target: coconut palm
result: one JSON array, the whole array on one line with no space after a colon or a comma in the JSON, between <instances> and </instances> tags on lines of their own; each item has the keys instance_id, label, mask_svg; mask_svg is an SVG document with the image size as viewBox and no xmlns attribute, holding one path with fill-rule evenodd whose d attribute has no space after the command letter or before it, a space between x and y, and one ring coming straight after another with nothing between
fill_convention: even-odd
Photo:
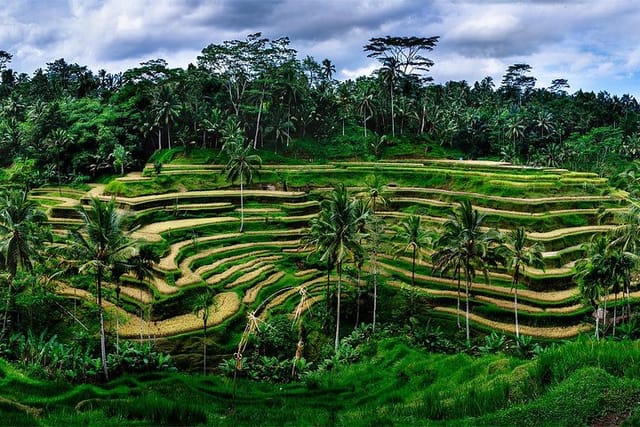
<instances>
[{"instance_id":1,"label":"coconut palm","mask_svg":"<svg viewBox=\"0 0 640 427\"><path fill-rule=\"evenodd\" d=\"M140 247L135 255L134 255L128 259L127 264L128 269L135 275L136 279L142 282L147 279L149 280L153 279L154 275L153 265L158 263L160 259L159 255L153 251L153 249L149 246L145 245ZM141 303L140 310L140 319L144 318L143 312L144 308ZM151 316L151 304L147 314L147 321L148 323ZM142 341L142 321L140 324L140 338ZM140 291L142 298L142 287Z\"/></svg>"},{"instance_id":2,"label":"coconut palm","mask_svg":"<svg viewBox=\"0 0 640 427\"><path fill-rule=\"evenodd\" d=\"M482 271L488 281L488 264L496 261L496 255L492 250L493 245L499 240L496 231L483 231L482 227L486 216L474 209L468 200L464 200L450 215L444 226L444 232L436 242L436 251L434 255L434 264L441 269L445 267L456 269L459 277L463 272L465 279L465 293L466 307L465 311L466 323L466 336L467 344L470 345L469 308L469 292L477 270Z\"/></svg>"},{"instance_id":3,"label":"coconut palm","mask_svg":"<svg viewBox=\"0 0 640 427\"><path fill-rule=\"evenodd\" d=\"M69 133L63 129L56 129L51 131L45 140L45 146L48 152L53 154L55 158L55 167L57 176L59 191L60 193L61 181L61 172L63 166L60 159L61 154L65 152L67 148L73 141Z\"/></svg>"},{"instance_id":4,"label":"coconut palm","mask_svg":"<svg viewBox=\"0 0 640 427\"><path fill-rule=\"evenodd\" d=\"M86 272L91 274L95 277L96 283L97 300L99 311L101 356L104 375L108 380L108 373L106 349L106 340L104 322L102 285L106 275L112 268L114 264L125 262L132 252L134 243L130 237L130 232L125 232L122 221L123 216L118 212L114 198L108 202L103 202L94 197L87 210L82 206L77 210L82 222L81 230L70 230L67 246L69 253L69 262L76 266L80 273Z\"/></svg>"},{"instance_id":5,"label":"coconut palm","mask_svg":"<svg viewBox=\"0 0 640 427\"><path fill-rule=\"evenodd\" d=\"M428 235L423 228L421 222L421 217L414 215L403 220L398 226L394 227L396 234L396 238L399 245L398 252L403 253L410 252L412 259L412 279L411 284L415 287L415 269L416 261L422 260L422 249L426 247L429 244L430 240Z\"/></svg>"},{"instance_id":6,"label":"coconut palm","mask_svg":"<svg viewBox=\"0 0 640 427\"><path fill-rule=\"evenodd\" d=\"M367 224L367 237L368 245L372 267L373 289L373 302L372 325L372 330L375 334L377 308L377 296L378 274L378 265L377 260L380 249L381 243L385 241L385 222L379 217L372 215Z\"/></svg>"},{"instance_id":7,"label":"coconut palm","mask_svg":"<svg viewBox=\"0 0 640 427\"><path fill-rule=\"evenodd\" d=\"M322 68L321 70L322 76L328 80L332 80L333 75L336 71L336 68L334 64L332 64L331 60L330 60L326 58L322 60Z\"/></svg>"},{"instance_id":8,"label":"coconut palm","mask_svg":"<svg viewBox=\"0 0 640 427\"><path fill-rule=\"evenodd\" d=\"M44 234L42 231L46 216L38 207L36 203L28 199L27 192L22 190L7 190L0 197L0 251L3 263L9 276L6 301L3 320L2 330L0 334L0 339L4 337L6 331L13 298L13 283L16 275L19 270L31 271L33 267L33 260L37 255L42 247Z\"/></svg>"},{"instance_id":9,"label":"coconut palm","mask_svg":"<svg viewBox=\"0 0 640 427\"><path fill-rule=\"evenodd\" d=\"M359 218L353 202L349 197L347 189L342 184L338 184L330 194L329 198L321 203L322 212L319 217L322 224L317 226L325 232L325 236L319 241L322 261L332 260L335 265L338 275L338 283L336 299L336 325L334 345L334 351L338 350L340 327L342 280L343 265L346 260L361 252L360 237L358 230Z\"/></svg>"},{"instance_id":10,"label":"coconut palm","mask_svg":"<svg viewBox=\"0 0 640 427\"><path fill-rule=\"evenodd\" d=\"M154 94L152 108L152 113L158 127L165 125L168 141L168 148L171 148L171 132L170 128L171 124L177 120L180 110L180 105L177 99L173 88L168 85L162 85Z\"/></svg>"},{"instance_id":11,"label":"coconut palm","mask_svg":"<svg viewBox=\"0 0 640 427\"><path fill-rule=\"evenodd\" d=\"M366 181L366 196L368 201L371 205L371 211L373 215L375 215L376 209L378 203L384 206L387 202L385 195L387 189L386 185L383 181L378 175L374 174Z\"/></svg>"},{"instance_id":12,"label":"coconut palm","mask_svg":"<svg viewBox=\"0 0 640 427\"><path fill-rule=\"evenodd\" d=\"M207 348L206 344L207 332L207 325L209 317L211 313L211 309L217 310L216 301L215 303L214 294L210 289L206 288L204 292L198 295L193 306L193 313L197 316L202 319L203 323L203 374L206 374L206 368Z\"/></svg>"},{"instance_id":13,"label":"coconut palm","mask_svg":"<svg viewBox=\"0 0 640 427\"><path fill-rule=\"evenodd\" d=\"M623 282L627 305L626 310L627 320L630 320L630 296L631 274L633 266L637 265L637 255L640 250L640 206L634 203L628 213L623 219L623 224L617 227L613 230L609 247L623 254L627 264L633 264L626 268L621 268L618 270L620 274L624 273Z\"/></svg>"},{"instance_id":14,"label":"coconut palm","mask_svg":"<svg viewBox=\"0 0 640 427\"><path fill-rule=\"evenodd\" d=\"M243 189L245 182L247 185L252 182L254 173L261 167L262 161L260 157L255 154L251 154L251 146L243 147L242 143L226 146L229 154L229 160L224 169L227 180L231 182L238 180L240 181L240 195L241 215L240 232L243 232L244 218L244 210Z\"/></svg>"},{"instance_id":15,"label":"coconut palm","mask_svg":"<svg viewBox=\"0 0 640 427\"><path fill-rule=\"evenodd\" d=\"M328 312L330 300L330 275L334 264L332 254L326 253L325 249L328 243L327 241L331 227L330 226L331 222L329 216L330 213L328 209L322 209L319 214L319 215L311 219L309 229L307 233L303 238L304 248L311 247L312 249L312 253L320 253L323 261L327 262L327 276L325 296L326 306Z\"/></svg>"},{"instance_id":16,"label":"coconut palm","mask_svg":"<svg viewBox=\"0 0 640 427\"><path fill-rule=\"evenodd\" d=\"M503 255L506 261L507 268L512 269L512 288L514 291L514 305L515 327L516 337L519 338L518 307L518 287L521 276L525 271L525 267L532 267L544 270L544 262L542 256L543 246L538 242L528 246L525 230L522 226L510 231L508 235L505 244L501 247L505 250Z\"/></svg>"},{"instance_id":17,"label":"coconut palm","mask_svg":"<svg viewBox=\"0 0 640 427\"><path fill-rule=\"evenodd\" d=\"M581 294L585 300L587 300L594 310L595 318L595 333L596 339L599 339L600 303L605 292L606 281L608 276L606 263L604 262L606 246L602 239L594 239L586 248L588 256L580 259L576 262L574 279L577 283Z\"/></svg>"}]
</instances>

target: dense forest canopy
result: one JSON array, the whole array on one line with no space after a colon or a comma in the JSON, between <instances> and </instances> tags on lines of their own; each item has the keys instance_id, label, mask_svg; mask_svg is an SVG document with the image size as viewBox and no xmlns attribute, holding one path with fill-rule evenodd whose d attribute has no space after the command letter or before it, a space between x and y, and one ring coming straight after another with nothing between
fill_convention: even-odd
<instances>
[{"instance_id":1,"label":"dense forest canopy","mask_svg":"<svg viewBox=\"0 0 640 427\"><path fill-rule=\"evenodd\" d=\"M334 80L335 66L330 59L317 60L293 50L287 37L271 40L257 33L242 39L205 46L195 64L184 68L170 68L164 59L152 59L122 73L113 74L57 59L29 75L11 70L12 53L0 51L0 157L5 167L13 164L8 177L29 186L49 181L83 181L107 171L142 165L154 150L173 146L196 147L219 147L228 135L240 132L255 148L319 159L334 144L342 144L342 155L365 158L379 156L385 146L405 138L420 144L438 144L459 149L469 158L490 157L524 164L567 167L604 173L615 169L620 160L633 160L640 146L639 107L635 97L581 91L570 93L568 80L559 77L547 88L538 88L530 64L509 65L499 85L489 76L473 84L461 80L435 84L429 79L428 68L434 64L425 54L437 47L438 37L374 37L363 48L363 54L379 59L380 67L371 75L344 81Z\"/></svg>"}]
</instances>

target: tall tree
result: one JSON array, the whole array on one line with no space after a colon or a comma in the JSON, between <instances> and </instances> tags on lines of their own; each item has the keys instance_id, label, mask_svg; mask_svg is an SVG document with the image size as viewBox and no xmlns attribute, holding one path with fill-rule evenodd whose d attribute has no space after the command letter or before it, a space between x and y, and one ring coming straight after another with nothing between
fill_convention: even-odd
<instances>
[{"instance_id":1,"label":"tall tree","mask_svg":"<svg viewBox=\"0 0 640 427\"><path fill-rule=\"evenodd\" d=\"M338 275L338 282L336 298L336 324L334 346L334 351L338 350L340 331L342 276L344 262L361 252L360 239L358 228L360 220L354 205L354 201L350 198L347 190L342 184L338 184L332 191L329 198L321 203L321 212L320 217L323 222L321 227L326 233L321 242L323 246L321 248L322 253L321 260L332 259L335 264Z\"/></svg>"},{"instance_id":2,"label":"tall tree","mask_svg":"<svg viewBox=\"0 0 640 427\"><path fill-rule=\"evenodd\" d=\"M428 235L422 226L420 217L416 215L406 218L395 228L397 241L400 246L398 252L403 253L410 252L412 259L412 286L415 286L415 269L416 261L422 259L422 249L428 245L430 240Z\"/></svg>"},{"instance_id":3,"label":"tall tree","mask_svg":"<svg viewBox=\"0 0 640 427\"><path fill-rule=\"evenodd\" d=\"M33 260L37 257L42 246L44 237L43 228L46 216L38 207L36 203L28 199L27 191L17 190L6 190L0 197L0 250L4 266L9 275L2 329L0 333L0 341L4 337L7 330L10 313L13 300L13 287L16 274L19 270L31 271L33 267Z\"/></svg>"},{"instance_id":4,"label":"tall tree","mask_svg":"<svg viewBox=\"0 0 640 427\"><path fill-rule=\"evenodd\" d=\"M245 184L249 185L252 182L254 174L261 166L262 162L261 158L256 154L251 154L252 146L243 147L242 142L238 143L237 142L231 145L227 145L229 160L224 168L224 172L228 181L232 183L239 179L240 185L240 205L241 215L240 232L243 232L244 218L244 206L243 189Z\"/></svg>"},{"instance_id":5,"label":"tall tree","mask_svg":"<svg viewBox=\"0 0 640 427\"><path fill-rule=\"evenodd\" d=\"M383 66L380 71L384 75L390 91L392 136L395 136L394 101L394 86L398 77L406 77L410 79L417 76L417 72L426 72L434 64L433 61L424 56L423 52L430 51L434 48L440 38L438 36L428 37L408 37L387 36L383 37L376 37L369 39L369 43L363 46L365 52L368 52L368 57L376 58L381 62Z\"/></svg>"},{"instance_id":6,"label":"tall tree","mask_svg":"<svg viewBox=\"0 0 640 427\"><path fill-rule=\"evenodd\" d=\"M109 378L107 362L106 339L104 320L103 295L103 282L107 273L111 271L114 264L124 263L131 254L134 243L130 237L130 232L125 232L122 220L122 215L118 212L115 200L103 202L93 197L90 202L89 209L85 209L83 205L77 210L82 222L82 229L70 231L68 241L68 260L77 267L79 272L87 272L95 276L100 328L100 342L102 366L105 379Z\"/></svg>"},{"instance_id":7,"label":"tall tree","mask_svg":"<svg viewBox=\"0 0 640 427\"><path fill-rule=\"evenodd\" d=\"M203 374L206 375L207 343L207 328L208 320L212 309L217 310L216 302L214 298L214 293L208 288L206 288L203 293L199 294L196 299L193 306L193 313L197 316L202 319L203 323Z\"/></svg>"},{"instance_id":8,"label":"tall tree","mask_svg":"<svg viewBox=\"0 0 640 427\"><path fill-rule=\"evenodd\" d=\"M164 84L157 89L154 93L152 109L156 125L160 126L164 125L167 134L168 148L171 148L171 124L175 122L179 116L180 106L175 93L174 87L168 84Z\"/></svg>"},{"instance_id":9,"label":"tall tree","mask_svg":"<svg viewBox=\"0 0 640 427\"><path fill-rule=\"evenodd\" d=\"M542 256L543 246L538 242L531 245L527 245L527 240L525 231L523 227L518 227L508 233L506 241L503 247L505 250L504 256L507 266L512 272L512 288L514 292L514 305L515 327L516 337L519 337L518 306L518 287L522 274L524 274L526 267L532 267L544 270L545 264Z\"/></svg>"},{"instance_id":10,"label":"tall tree","mask_svg":"<svg viewBox=\"0 0 640 427\"><path fill-rule=\"evenodd\" d=\"M328 80L332 80L333 76L333 75L336 71L335 65L327 58L326 58L322 60L322 75L324 78Z\"/></svg>"},{"instance_id":11,"label":"tall tree","mask_svg":"<svg viewBox=\"0 0 640 427\"><path fill-rule=\"evenodd\" d=\"M469 292L477 270L482 271L488 281L488 263L494 263L497 257L493 250L493 246L498 240L498 235L494 230L484 231L483 226L485 216L472 207L470 201L464 199L459 205L449 216L444 225L444 231L436 242L435 247L434 262L438 267L446 266L457 269L463 273L465 278L466 322L466 334L467 344L470 344L469 309Z\"/></svg>"}]
</instances>

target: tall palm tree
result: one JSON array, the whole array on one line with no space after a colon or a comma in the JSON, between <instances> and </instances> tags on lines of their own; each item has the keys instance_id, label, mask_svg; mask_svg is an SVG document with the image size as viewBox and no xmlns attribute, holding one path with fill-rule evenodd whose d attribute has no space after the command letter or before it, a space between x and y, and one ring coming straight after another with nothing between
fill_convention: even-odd
<instances>
[{"instance_id":1,"label":"tall palm tree","mask_svg":"<svg viewBox=\"0 0 640 427\"><path fill-rule=\"evenodd\" d=\"M322 76L328 80L332 80L332 76L336 71L335 65L328 59L326 58L322 60L322 68L321 70Z\"/></svg>"},{"instance_id":2,"label":"tall palm tree","mask_svg":"<svg viewBox=\"0 0 640 427\"><path fill-rule=\"evenodd\" d=\"M525 267L532 267L544 270L544 263L542 255L543 247L539 242L527 246L527 240L525 231L522 226L510 231L503 247L505 251L504 256L508 268L512 270L512 288L514 291L514 304L515 326L516 337L519 338L518 307L518 286L521 276L525 271Z\"/></svg>"},{"instance_id":3,"label":"tall palm tree","mask_svg":"<svg viewBox=\"0 0 640 427\"><path fill-rule=\"evenodd\" d=\"M385 195L387 188L383 180L376 174L375 174L366 181L366 186L367 198L371 206L371 211L373 215L375 215L376 209L378 203L384 206L387 202Z\"/></svg>"},{"instance_id":4,"label":"tall palm tree","mask_svg":"<svg viewBox=\"0 0 640 427\"><path fill-rule=\"evenodd\" d=\"M152 112L154 116L156 124L165 126L168 140L168 148L171 148L171 134L170 125L177 120L180 110L180 105L171 86L167 85L162 85L154 94L152 108Z\"/></svg>"},{"instance_id":5,"label":"tall palm tree","mask_svg":"<svg viewBox=\"0 0 640 427\"><path fill-rule=\"evenodd\" d=\"M623 220L623 224L615 228L612 233L612 239L609 244L611 248L621 253L630 265L626 268L620 268L619 273L624 275L622 279L624 287L624 292L627 304L626 311L627 321L629 321L631 312L630 297L631 273L638 260L638 254L640 251L640 206L633 202L631 208Z\"/></svg>"},{"instance_id":6,"label":"tall palm tree","mask_svg":"<svg viewBox=\"0 0 640 427\"><path fill-rule=\"evenodd\" d=\"M375 334L377 308L377 296L378 274L378 266L377 259L381 244L386 240L385 231L385 223L380 217L372 215L367 224L367 233L368 247L370 251L370 257L372 265L373 289L373 302L372 325L372 330Z\"/></svg>"},{"instance_id":7,"label":"tall palm tree","mask_svg":"<svg viewBox=\"0 0 640 427\"><path fill-rule=\"evenodd\" d=\"M61 192L61 170L63 166L61 163L60 158L61 154L65 152L68 146L72 143L72 139L69 133L63 129L56 129L51 131L45 141L45 146L48 152L52 153L55 158L55 166L58 182L59 192Z\"/></svg>"},{"instance_id":8,"label":"tall palm tree","mask_svg":"<svg viewBox=\"0 0 640 427\"><path fill-rule=\"evenodd\" d=\"M154 252L150 246L145 245L138 248L137 253L128 259L127 264L128 269L135 275L136 279L143 283L145 279L153 279L154 275L153 265L159 263L160 259L158 254ZM148 306L147 318L147 322L149 322L151 317L151 309L153 302ZM141 320L144 319L144 307L142 303L140 306L140 316ZM142 341L142 321L140 324L140 338ZM142 297L142 287L140 291ZM150 342L150 333L148 338Z\"/></svg>"},{"instance_id":9,"label":"tall palm tree","mask_svg":"<svg viewBox=\"0 0 640 427\"><path fill-rule=\"evenodd\" d=\"M114 198L108 202L103 202L95 198L90 201L89 210L82 206L77 210L83 223L81 229L70 231L68 241L69 261L77 266L80 273L87 272L95 277L100 326L100 341L102 365L105 379L108 379L108 371L106 353L106 341L102 295L102 285L106 275L112 269L114 264L124 263L131 254L134 243L130 237L130 232L125 232L122 221L123 216L118 212Z\"/></svg>"},{"instance_id":10,"label":"tall palm tree","mask_svg":"<svg viewBox=\"0 0 640 427\"><path fill-rule=\"evenodd\" d=\"M596 327L595 332L596 339L599 339L600 303L606 292L605 288L608 284L607 280L609 275L608 268L605 258L606 244L603 237L593 239L586 247L587 256L578 260L575 265L576 272L574 278L578 285L581 294L590 304L594 310ZM606 311L606 305L604 310Z\"/></svg>"},{"instance_id":11,"label":"tall palm tree","mask_svg":"<svg viewBox=\"0 0 640 427\"><path fill-rule=\"evenodd\" d=\"M421 222L421 217L414 215L403 220L399 225L395 227L396 234L396 238L400 245L398 252L410 252L412 257L412 286L415 286L415 269L416 261L422 259L422 249L426 247L430 241L429 236L423 228Z\"/></svg>"},{"instance_id":12,"label":"tall palm tree","mask_svg":"<svg viewBox=\"0 0 640 427\"><path fill-rule=\"evenodd\" d=\"M392 136L395 137L395 113L394 90L396 83L401 72L399 61L393 57L386 57L383 62L383 67L378 71L384 83L388 85L390 93L391 120L392 130Z\"/></svg>"},{"instance_id":13,"label":"tall palm tree","mask_svg":"<svg viewBox=\"0 0 640 427\"><path fill-rule=\"evenodd\" d=\"M362 199L358 198L352 202L356 218L355 230L360 238L358 243L361 248L364 244L363 240L367 230L367 225L368 219L371 213L368 202ZM357 268L356 289L356 318L355 327L359 326L360 312L361 280L362 276L362 270L364 265L365 259L364 251L359 251L354 254L354 260Z\"/></svg>"},{"instance_id":14,"label":"tall palm tree","mask_svg":"<svg viewBox=\"0 0 640 427\"><path fill-rule=\"evenodd\" d=\"M465 277L466 323L466 336L467 344L470 344L469 310L469 291L477 270L481 270L488 280L488 264L495 261L496 255L492 250L493 245L498 241L498 234L493 230L483 231L482 226L486 217L471 206L470 201L464 200L450 215L444 226L444 231L435 244L436 250L434 257L434 264L441 268L446 267L457 269L459 277L463 272Z\"/></svg>"},{"instance_id":15,"label":"tall palm tree","mask_svg":"<svg viewBox=\"0 0 640 427\"><path fill-rule=\"evenodd\" d=\"M331 221L329 217L330 213L328 209L321 209L320 213L315 217L310 220L310 224L308 232L303 238L304 247L312 247L312 253L321 253L321 259L327 263L327 276L325 296L326 306L328 312L330 301L330 275L334 265L333 258L333 254L327 253L325 250L328 244L328 236L330 235L331 225Z\"/></svg>"},{"instance_id":16,"label":"tall palm tree","mask_svg":"<svg viewBox=\"0 0 640 427\"><path fill-rule=\"evenodd\" d=\"M211 313L211 308L218 309L215 305L214 294L209 288L206 288L204 292L198 295L193 306L193 313L200 318L202 318L203 324L203 374L206 375L206 368L207 348L206 344L207 332L207 325L209 317Z\"/></svg>"},{"instance_id":17,"label":"tall palm tree","mask_svg":"<svg viewBox=\"0 0 640 427\"><path fill-rule=\"evenodd\" d=\"M334 345L334 351L338 350L340 331L341 299L343 265L346 260L361 252L360 237L358 231L359 218L353 202L350 198L347 190L343 184L338 184L331 193L329 199L321 201L321 209L324 213L319 214L323 224L318 226L326 233L320 242L321 244L322 261L332 260L335 265L338 275L338 282L336 304L336 325Z\"/></svg>"},{"instance_id":18,"label":"tall palm tree","mask_svg":"<svg viewBox=\"0 0 640 427\"><path fill-rule=\"evenodd\" d=\"M243 147L242 143L230 146L228 153L229 153L229 160L224 169L227 180L232 183L238 179L240 182L241 222L239 231L242 232L244 223L244 209L243 192L244 184L249 184L252 182L254 173L261 167L262 161L260 157L255 154L251 154L251 146Z\"/></svg>"},{"instance_id":19,"label":"tall palm tree","mask_svg":"<svg viewBox=\"0 0 640 427\"><path fill-rule=\"evenodd\" d=\"M362 88L358 94L359 104L359 111L362 117L364 136L365 140L367 137L367 123L369 119L373 116L373 112L374 94L371 85L366 83Z\"/></svg>"},{"instance_id":20,"label":"tall palm tree","mask_svg":"<svg viewBox=\"0 0 640 427\"><path fill-rule=\"evenodd\" d=\"M46 237L42 230L43 225L46 220L46 216L38 207L36 203L28 199L27 192L22 190L7 190L0 197L0 251L3 263L9 276L6 302L0 339L4 337L7 329L9 313L11 309L13 297L13 283L18 270L32 271L33 266L33 260L37 255L42 247L44 237Z\"/></svg>"}]
</instances>

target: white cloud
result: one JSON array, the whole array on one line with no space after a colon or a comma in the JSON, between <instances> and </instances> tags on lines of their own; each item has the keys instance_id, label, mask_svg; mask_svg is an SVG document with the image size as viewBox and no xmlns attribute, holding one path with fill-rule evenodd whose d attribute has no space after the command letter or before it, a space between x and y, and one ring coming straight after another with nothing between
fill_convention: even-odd
<instances>
[{"instance_id":1,"label":"white cloud","mask_svg":"<svg viewBox=\"0 0 640 427\"><path fill-rule=\"evenodd\" d=\"M436 61L431 73L438 82L465 79L471 83L490 74L498 84L507 66L517 62L530 63L540 86L547 86L553 78L567 78L573 89L604 90L611 81L627 92L638 94L637 74L640 69L640 34L637 30L640 12L636 2L625 0L590 1L520 1L492 0L480 2L468 0L215 0L5 0L0 11L0 48L14 54L13 69L29 73L58 58L88 66L94 70L120 71L152 58L163 57L172 66L187 66L206 45L233 39L244 39L248 34L260 31L269 38L288 36L301 57L312 55L319 61L329 57L338 69L337 78L354 78L361 74L368 75L378 66L363 53L362 46L372 37L390 35L442 36L439 45L426 55Z\"/></svg>"}]
</instances>

